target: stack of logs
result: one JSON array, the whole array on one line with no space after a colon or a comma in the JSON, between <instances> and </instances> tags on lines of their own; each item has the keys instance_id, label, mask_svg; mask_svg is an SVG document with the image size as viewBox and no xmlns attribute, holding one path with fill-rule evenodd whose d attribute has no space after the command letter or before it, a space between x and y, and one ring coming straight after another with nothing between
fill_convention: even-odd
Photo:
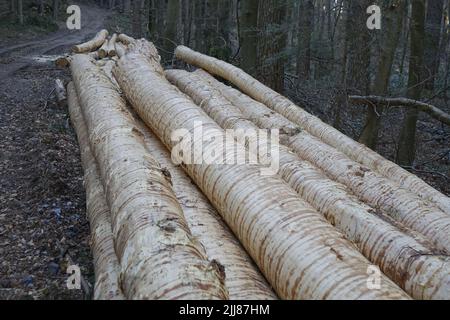
<instances>
[{"instance_id":1,"label":"stack of logs","mask_svg":"<svg viewBox=\"0 0 450 320\"><path fill-rule=\"evenodd\" d=\"M198 68L195 72L162 69L157 49L147 40L136 40L122 34L109 36L103 29L92 40L74 47L73 54L56 61L59 66L70 66L72 81L67 85L69 111L80 145L87 197L87 212L91 227L96 282L93 296L97 299L436 299L450 299L450 200L418 178L324 123L236 67L181 46L174 52L177 58ZM180 142L194 146L201 143L204 154L214 154L213 150L224 148L227 155L238 156L235 146L223 145L220 141L230 128L239 133L249 129L281 130L278 174L271 176L261 175L262 164L173 164L172 157ZM194 135L198 122L202 122L203 136ZM186 136L176 141L173 137L174 132L184 132ZM217 76L235 85L231 87L213 77ZM244 149L249 146L235 136Z\"/></svg>"}]
</instances>

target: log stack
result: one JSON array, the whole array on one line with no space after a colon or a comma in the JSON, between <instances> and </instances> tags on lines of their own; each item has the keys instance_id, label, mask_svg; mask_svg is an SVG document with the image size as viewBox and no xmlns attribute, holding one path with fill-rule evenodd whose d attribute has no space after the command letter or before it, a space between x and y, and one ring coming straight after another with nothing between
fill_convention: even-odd
<instances>
[{"instance_id":1,"label":"log stack","mask_svg":"<svg viewBox=\"0 0 450 320\"><path fill-rule=\"evenodd\" d=\"M74 52L59 65L70 65L73 82L69 84L67 97L71 118L79 140L85 174L88 216L91 226L96 282L94 295L96 299L432 299L450 299L450 199L418 178L322 122L236 67L181 46L176 49L176 57L198 68L195 72L162 69L158 52L152 43L120 34L108 38L108 31L102 30L92 40L74 47ZM280 142L274 154L254 154L252 143L263 149L265 141L246 139L248 131L279 134ZM219 159L239 159L241 149L256 163L228 161L221 163ZM274 155L279 154L279 167L270 175L268 169L274 162ZM226 85L213 76L232 82L235 88ZM233 144L225 143L231 131ZM192 150L194 161L185 161Z\"/></svg>"}]
</instances>

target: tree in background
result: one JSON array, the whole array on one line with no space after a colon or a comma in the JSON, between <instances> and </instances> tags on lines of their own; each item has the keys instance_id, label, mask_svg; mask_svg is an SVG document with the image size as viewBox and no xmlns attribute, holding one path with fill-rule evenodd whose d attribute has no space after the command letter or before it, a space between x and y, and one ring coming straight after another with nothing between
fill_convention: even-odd
<instances>
[{"instance_id":1,"label":"tree in background","mask_svg":"<svg viewBox=\"0 0 450 320\"><path fill-rule=\"evenodd\" d=\"M53 19L56 20L57 20L58 16L59 5L58 0L52 0L53 15Z\"/></svg>"},{"instance_id":2,"label":"tree in background","mask_svg":"<svg viewBox=\"0 0 450 320\"><path fill-rule=\"evenodd\" d=\"M244 70L250 74L255 75L257 70L257 40L258 34L257 30L258 26L258 18L259 0L241 0L240 17L240 44L241 66Z\"/></svg>"},{"instance_id":3,"label":"tree in background","mask_svg":"<svg viewBox=\"0 0 450 320\"><path fill-rule=\"evenodd\" d=\"M173 56L174 50L178 42L177 39L177 31L178 21L180 17L180 13L181 5L180 0L169 0L167 5L166 22L165 32L163 42L163 58L167 61L171 60Z\"/></svg>"},{"instance_id":4,"label":"tree in background","mask_svg":"<svg viewBox=\"0 0 450 320\"><path fill-rule=\"evenodd\" d=\"M23 6L23 1L21 0L17 0L17 12L19 20L19 24L23 25L24 23Z\"/></svg>"},{"instance_id":5,"label":"tree in background","mask_svg":"<svg viewBox=\"0 0 450 320\"><path fill-rule=\"evenodd\" d=\"M412 11L410 52L410 59L408 77L408 82L407 97L414 100L420 100L423 83L423 76L424 46L425 24L425 0L412 0ZM416 134L416 130L418 115L418 110L414 108L406 110L405 120L401 131L397 156L397 162L401 165L408 166L412 166L415 156Z\"/></svg>"},{"instance_id":6,"label":"tree in background","mask_svg":"<svg viewBox=\"0 0 450 320\"><path fill-rule=\"evenodd\" d=\"M143 0L133 0L132 5L132 33L134 37L138 38L142 37L142 22L141 1Z\"/></svg>"},{"instance_id":7,"label":"tree in background","mask_svg":"<svg viewBox=\"0 0 450 320\"><path fill-rule=\"evenodd\" d=\"M314 16L314 5L312 0L301 0L299 6L299 11L298 28L297 63L297 72L299 83L302 81L309 80L311 71L310 67L311 61L311 38L313 30Z\"/></svg>"},{"instance_id":8,"label":"tree in background","mask_svg":"<svg viewBox=\"0 0 450 320\"><path fill-rule=\"evenodd\" d=\"M427 4L425 28L424 59L424 69L423 67L424 74L423 79L425 82L425 89L432 90L434 89L435 80L438 73L440 58L441 27L444 5L444 0L429 0Z\"/></svg>"},{"instance_id":9,"label":"tree in background","mask_svg":"<svg viewBox=\"0 0 450 320\"><path fill-rule=\"evenodd\" d=\"M281 92L284 90L284 84L285 64L286 58L285 53L287 38L287 28L285 23L287 14L287 0L260 0L258 12L258 28L259 32L258 43L258 79L276 91Z\"/></svg>"},{"instance_id":10,"label":"tree in background","mask_svg":"<svg viewBox=\"0 0 450 320\"><path fill-rule=\"evenodd\" d=\"M380 51L378 59L378 65L371 93L375 95L385 96L388 92L390 78L396 50L399 41L401 28L402 28L405 2L404 0L384 0L382 30L379 31L382 34L381 39ZM380 125L380 115L382 112L381 107L377 110L372 106L369 107L366 122L362 133L360 137L360 142L375 150L377 144Z\"/></svg>"}]
</instances>

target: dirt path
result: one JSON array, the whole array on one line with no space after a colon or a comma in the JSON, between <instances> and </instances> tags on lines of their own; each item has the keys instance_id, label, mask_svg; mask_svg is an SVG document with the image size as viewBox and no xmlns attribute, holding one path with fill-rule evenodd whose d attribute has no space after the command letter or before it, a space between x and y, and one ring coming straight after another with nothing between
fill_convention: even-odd
<instances>
[{"instance_id":1,"label":"dirt path","mask_svg":"<svg viewBox=\"0 0 450 320\"><path fill-rule=\"evenodd\" d=\"M85 201L78 145L69 122L67 111L57 106L51 94L55 78L68 79L68 71L56 69L50 61L35 58L49 54L56 55L68 52L72 45L91 37L103 26L108 12L101 9L82 6L82 28L78 32L64 29L44 37L6 47L0 48L0 251L0 299L26 298L39 299L79 299L85 297L81 290L68 290L66 284L67 254L81 269L82 275L88 282L93 283L93 270L89 247L89 228L85 215Z\"/></svg>"},{"instance_id":2,"label":"dirt path","mask_svg":"<svg viewBox=\"0 0 450 320\"><path fill-rule=\"evenodd\" d=\"M8 63L3 65L0 71L0 79L7 77L13 73L27 66L33 62L32 57L42 55L57 51L62 48L69 48L73 45L84 41L91 37L102 28L108 11L95 7L89 7L85 5L80 5L81 11L81 30L68 30L63 24L59 31L35 40L27 41L23 43L17 44L0 49L0 58L8 58Z\"/></svg>"}]
</instances>

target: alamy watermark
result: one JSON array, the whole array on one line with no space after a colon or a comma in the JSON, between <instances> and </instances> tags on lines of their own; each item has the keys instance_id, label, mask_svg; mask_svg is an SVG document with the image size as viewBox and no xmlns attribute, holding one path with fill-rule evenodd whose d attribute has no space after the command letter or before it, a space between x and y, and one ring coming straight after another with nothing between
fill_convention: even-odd
<instances>
[{"instance_id":1,"label":"alamy watermark","mask_svg":"<svg viewBox=\"0 0 450 320\"><path fill-rule=\"evenodd\" d=\"M79 266L77 265L69 265L66 271L67 274L69 275L66 281L66 283L67 289L72 290L80 290L81 288L81 271Z\"/></svg>"},{"instance_id":2,"label":"alamy watermark","mask_svg":"<svg viewBox=\"0 0 450 320\"><path fill-rule=\"evenodd\" d=\"M66 25L69 30L80 30L81 28L81 10L79 6L77 5L71 5L67 7L66 12L69 16L66 21Z\"/></svg>"},{"instance_id":3,"label":"alamy watermark","mask_svg":"<svg viewBox=\"0 0 450 320\"><path fill-rule=\"evenodd\" d=\"M381 28L381 17L382 19L381 12L381 8L377 5L372 5L367 8L367 14L370 14L366 24L368 29L371 30L380 30Z\"/></svg>"},{"instance_id":4,"label":"alamy watermark","mask_svg":"<svg viewBox=\"0 0 450 320\"><path fill-rule=\"evenodd\" d=\"M182 164L195 165L259 165L261 175L267 176L276 175L279 169L280 137L279 130L251 129L223 130L203 124L201 121L195 121L193 130L181 129L173 131L171 135L171 139L175 144L172 150L171 157L174 164L178 165Z\"/></svg>"},{"instance_id":5,"label":"alamy watermark","mask_svg":"<svg viewBox=\"0 0 450 320\"><path fill-rule=\"evenodd\" d=\"M367 274L368 276L366 284L367 284L367 288L370 290L380 290L381 288L381 283L382 275L381 271L378 266L372 265L370 265L367 269Z\"/></svg>"}]
</instances>

